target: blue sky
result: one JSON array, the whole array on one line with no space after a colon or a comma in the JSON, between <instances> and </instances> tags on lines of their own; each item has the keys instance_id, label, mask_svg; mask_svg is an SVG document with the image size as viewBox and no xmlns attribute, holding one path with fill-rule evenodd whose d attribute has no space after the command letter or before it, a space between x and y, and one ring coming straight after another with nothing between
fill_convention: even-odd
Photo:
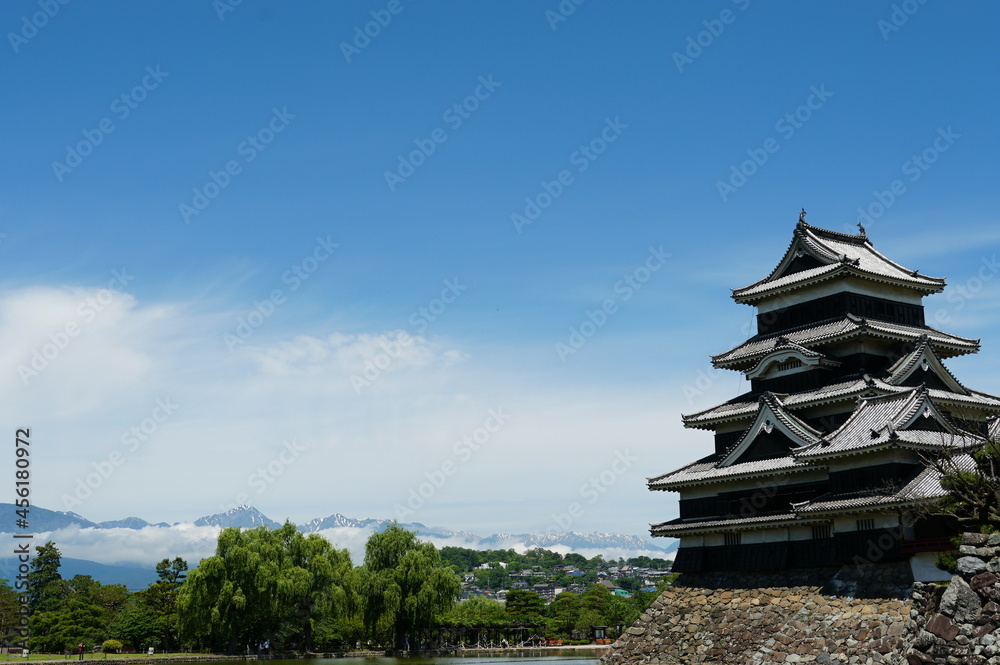
<instances>
[{"instance_id":1,"label":"blue sky","mask_svg":"<svg viewBox=\"0 0 1000 665\"><path fill-rule=\"evenodd\" d=\"M484 533L542 531L553 527L634 533L676 515L676 494L649 494L643 481L709 452L712 436L680 427L680 413L704 409L745 389L736 374L715 375L706 359L740 342L754 312L729 300L728 293L769 273L787 246L800 207L815 225L850 231L862 212L878 250L966 291L926 300L943 329L983 339L983 353L949 364L968 385L998 393L997 168L996 4L685 2L267 2L45 3L3 4L4 152L0 193L0 300L5 423L33 428L33 500L100 520L135 514L150 520L190 520L246 499L273 518L301 521L334 512L423 522Z\"/></svg>"}]
</instances>

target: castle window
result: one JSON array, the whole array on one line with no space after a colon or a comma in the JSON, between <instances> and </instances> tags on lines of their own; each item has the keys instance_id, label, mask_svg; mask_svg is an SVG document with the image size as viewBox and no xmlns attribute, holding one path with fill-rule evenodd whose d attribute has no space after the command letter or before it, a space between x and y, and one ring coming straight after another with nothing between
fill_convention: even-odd
<instances>
[{"instance_id":1,"label":"castle window","mask_svg":"<svg viewBox=\"0 0 1000 665\"><path fill-rule=\"evenodd\" d=\"M859 519L856 523L858 531L864 531L873 530L875 527L873 518L866 519Z\"/></svg>"},{"instance_id":2,"label":"castle window","mask_svg":"<svg viewBox=\"0 0 1000 665\"><path fill-rule=\"evenodd\" d=\"M832 537L832 526L827 524L828 525L816 525L812 527L812 539L824 539Z\"/></svg>"},{"instance_id":3,"label":"castle window","mask_svg":"<svg viewBox=\"0 0 1000 665\"><path fill-rule=\"evenodd\" d=\"M728 532L724 534L724 539L725 545L730 546L737 545L741 544L741 533L737 532Z\"/></svg>"},{"instance_id":4,"label":"castle window","mask_svg":"<svg viewBox=\"0 0 1000 665\"><path fill-rule=\"evenodd\" d=\"M802 366L803 364L800 359L794 358L789 359L779 363L775 366L776 372L784 371L794 369Z\"/></svg>"}]
</instances>

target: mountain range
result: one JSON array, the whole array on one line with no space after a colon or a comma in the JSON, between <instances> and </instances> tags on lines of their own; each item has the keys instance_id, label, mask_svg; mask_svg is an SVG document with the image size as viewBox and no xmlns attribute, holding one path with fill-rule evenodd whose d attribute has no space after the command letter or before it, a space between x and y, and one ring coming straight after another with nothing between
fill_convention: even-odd
<instances>
[{"instance_id":1,"label":"mountain range","mask_svg":"<svg viewBox=\"0 0 1000 665\"><path fill-rule=\"evenodd\" d=\"M497 533L485 537L469 532L429 526L416 522L399 525L440 546L448 545L477 549L524 549L537 547L584 553L589 557L600 552L613 558L642 554L666 557L677 548L676 541L666 547L656 545L641 537L618 533L593 533L567 532L551 534L525 533ZM30 508L28 533L39 534L74 528L82 530L109 530L109 547L116 548L112 543L121 543L123 535L134 532L135 536L152 535L156 541L168 540L174 542L176 532L170 528L193 523L151 523L138 517L128 517L118 520L94 522L74 512L54 511L34 506ZM126 563L109 551L109 558L102 562L63 557L63 574L67 577L77 574L88 574L105 583L124 583L130 588L141 588L156 579L153 567L136 565L136 556ZM327 537L343 546L342 540L353 541L352 554L363 556L363 542L369 534L384 530L394 521L389 519L356 519L337 513L313 519L296 527L304 533L326 532ZM205 516L194 521L192 526L226 528L281 527L280 523L271 519L252 506L242 505L224 512ZM17 524L16 505L0 502L0 532L23 531L14 528ZM17 567L16 560L0 558L0 577ZM94 541L93 531L79 531L78 535L90 542ZM193 565L203 556L210 555L210 549L197 556L185 555ZM72 542L75 536L71 532L58 540L60 544Z\"/></svg>"},{"instance_id":2,"label":"mountain range","mask_svg":"<svg viewBox=\"0 0 1000 665\"><path fill-rule=\"evenodd\" d=\"M549 548L562 545L571 549L659 550L665 554L676 550L676 544L666 547L659 546L637 536L617 533L593 533L567 532L552 534L523 533L519 534L501 533L483 537L467 531L456 531L440 527L431 527L415 522L400 524L404 528L415 531L420 537L464 541L470 549L504 549L514 542L529 547ZM30 529L34 532L49 532L74 526L81 528L109 529L120 528L137 530L149 527L171 527L181 523L151 523L137 517L127 517L120 520L93 522L74 512L53 511L35 506L30 509ZM242 505L224 512L202 517L193 522L194 526L203 526L253 528L261 526L276 528L282 525L269 518L252 506ZM384 530L394 520L365 518L357 519L334 513L326 517L313 519L297 527L300 531L311 533L338 528L352 528L376 531ZM15 525L17 517L15 504L0 503L0 531L4 530L3 525Z\"/></svg>"}]
</instances>

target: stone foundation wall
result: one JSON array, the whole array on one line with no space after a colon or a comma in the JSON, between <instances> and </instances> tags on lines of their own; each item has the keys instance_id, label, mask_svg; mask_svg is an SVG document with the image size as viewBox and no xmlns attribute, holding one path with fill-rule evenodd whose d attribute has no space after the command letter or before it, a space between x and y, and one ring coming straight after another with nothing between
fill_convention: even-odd
<instances>
[{"instance_id":1,"label":"stone foundation wall","mask_svg":"<svg viewBox=\"0 0 1000 665\"><path fill-rule=\"evenodd\" d=\"M602 665L630 665L642 663L848 663L852 664L903 663L916 624L911 616L913 579L906 562L836 570L830 569L767 574L735 573L716 575L682 575L676 586L665 591L613 647L610 653L601 659Z\"/></svg>"},{"instance_id":2,"label":"stone foundation wall","mask_svg":"<svg viewBox=\"0 0 1000 665\"><path fill-rule=\"evenodd\" d=\"M1000 664L1000 561L1000 534L989 536L967 532L963 537L958 564L959 575L954 575L947 587L931 584L915 585L913 618L915 623L910 646L906 653L907 662L911 665L918 665L923 663L981 665Z\"/></svg>"}]
</instances>

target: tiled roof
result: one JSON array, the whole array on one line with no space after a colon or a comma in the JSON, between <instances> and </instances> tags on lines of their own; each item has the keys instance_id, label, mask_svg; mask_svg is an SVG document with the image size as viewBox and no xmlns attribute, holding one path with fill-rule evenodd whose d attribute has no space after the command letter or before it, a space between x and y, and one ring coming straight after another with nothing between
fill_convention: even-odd
<instances>
[{"instance_id":1,"label":"tiled roof","mask_svg":"<svg viewBox=\"0 0 1000 665\"><path fill-rule=\"evenodd\" d=\"M896 394L863 399L859 406L842 426L819 443L794 452L799 459L806 460L848 453L856 453L890 445L906 444L922 448L952 448L961 449L982 443L982 438L954 427L939 411L929 390L915 387ZM928 415L934 424L934 428L920 429L919 414ZM904 429L914 418L918 418L912 428ZM946 431L936 431L940 425Z\"/></svg>"},{"instance_id":2,"label":"tiled roof","mask_svg":"<svg viewBox=\"0 0 1000 665\"><path fill-rule=\"evenodd\" d=\"M675 519L664 523L650 525L651 534L664 536L676 533L698 529L713 529L737 526L762 525L774 523L798 521L798 516L793 513L780 513L782 514L760 515L748 517L725 519L701 520L703 521Z\"/></svg>"},{"instance_id":3,"label":"tiled roof","mask_svg":"<svg viewBox=\"0 0 1000 665\"><path fill-rule=\"evenodd\" d=\"M925 334L940 358L978 352L980 340L964 338L932 328L911 326L868 318L862 318L849 314L845 316L787 330L755 336L731 350L711 357L713 364L718 367L738 369L752 367L760 357L775 350L785 340L808 347L836 342L864 335L908 341L918 340Z\"/></svg>"},{"instance_id":4,"label":"tiled roof","mask_svg":"<svg viewBox=\"0 0 1000 665\"><path fill-rule=\"evenodd\" d=\"M778 472L787 473L812 470L816 468L807 463L801 462L790 456L738 463L723 467L718 467L718 460L711 456L677 470L646 480L650 490L667 490L691 484L698 484L735 479L741 477L749 477L774 474Z\"/></svg>"},{"instance_id":5,"label":"tiled roof","mask_svg":"<svg viewBox=\"0 0 1000 665\"><path fill-rule=\"evenodd\" d=\"M792 505L796 514L802 515L878 506L917 502L940 497L946 494L940 483L941 473L932 468L926 468L921 471L904 486L896 490L890 488L869 490L861 492L823 495L811 501ZM974 469L974 462L968 454L962 454L953 458L957 467L964 470Z\"/></svg>"},{"instance_id":6,"label":"tiled roof","mask_svg":"<svg viewBox=\"0 0 1000 665\"><path fill-rule=\"evenodd\" d=\"M901 266L875 250L867 236L846 234L826 230L801 222L797 225L790 244L778 266L765 278L753 284L733 291L733 297L739 302L753 302L771 294L792 289L805 284L841 276L846 273L873 280L907 286L925 293L941 292L945 284L944 279L927 276ZM791 273L787 272L794 259L802 255L810 255L823 265Z\"/></svg>"},{"instance_id":7,"label":"tiled roof","mask_svg":"<svg viewBox=\"0 0 1000 665\"><path fill-rule=\"evenodd\" d=\"M862 378L857 378L802 392L778 395L786 409L793 410L800 408L855 397L863 392L878 387ZM753 393L747 393L725 403L704 411L682 416L683 423L688 427L712 429L707 423L715 424L721 421L746 418L756 413L760 399Z\"/></svg>"},{"instance_id":8,"label":"tiled roof","mask_svg":"<svg viewBox=\"0 0 1000 665\"><path fill-rule=\"evenodd\" d=\"M822 433L813 428L786 411L780 399L775 395L769 392L764 392L760 397L760 407L754 422L732 446L725 453L719 463L719 468L731 466L740 457L759 435L761 431L771 432L775 426L774 419L778 424L778 429L784 433L796 446L801 447L818 442Z\"/></svg>"},{"instance_id":9,"label":"tiled roof","mask_svg":"<svg viewBox=\"0 0 1000 665\"><path fill-rule=\"evenodd\" d=\"M922 335L919 343L913 351L900 359L887 371L886 382L897 385L901 383L919 368L926 371L931 370L939 376L941 380L956 392L963 395L969 392L943 364L937 356L927 336Z\"/></svg>"},{"instance_id":10,"label":"tiled roof","mask_svg":"<svg viewBox=\"0 0 1000 665\"><path fill-rule=\"evenodd\" d=\"M792 412L827 403L852 400L867 392L878 394L889 394L911 391L913 387L892 385L882 380L865 376L809 390L788 394L779 394L784 407ZM681 416L685 427L711 430L720 423L747 419L756 414L759 402L757 394L748 392L720 405L695 413ZM967 395L934 388L928 392L938 402L951 405L976 406L991 412L1000 412L1000 397L977 391L969 390Z\"/></svg>"}]
</instances>

